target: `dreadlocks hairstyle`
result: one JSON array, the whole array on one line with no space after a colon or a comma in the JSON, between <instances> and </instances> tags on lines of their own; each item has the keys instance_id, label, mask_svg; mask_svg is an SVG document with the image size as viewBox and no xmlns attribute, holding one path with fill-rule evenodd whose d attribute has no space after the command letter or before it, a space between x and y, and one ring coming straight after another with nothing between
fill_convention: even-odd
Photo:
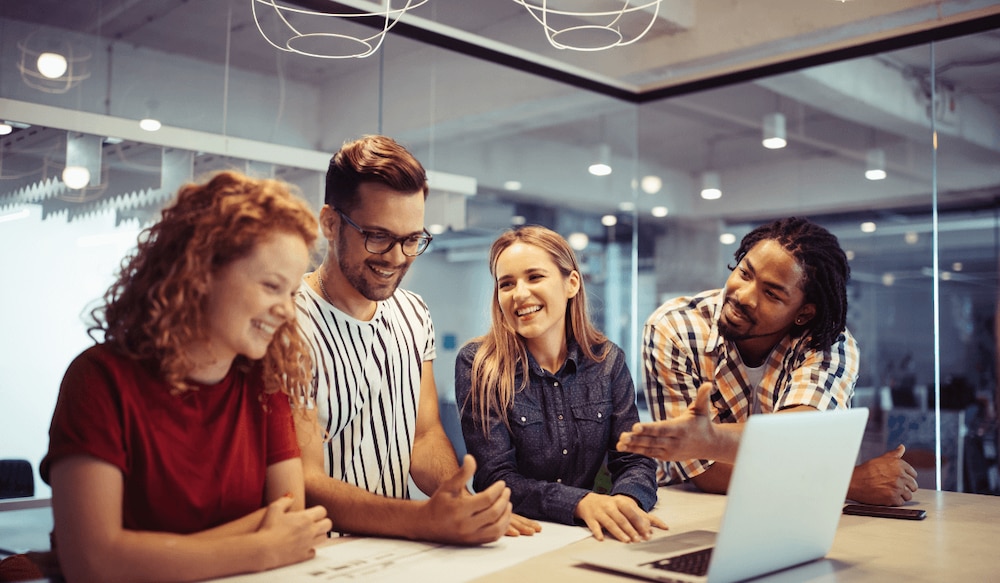
<instances>
[{"instance_id":1,"label":"dreadlocks hairstyle","mask_svg":"<svg viewBox=\"0 0 1000 583\"><path fill-rule=\"evenodd\" d=\"M380 183L396 191L406 193L421 192L425 200L429 192L425 169L408 150L391 138L378 135L368 135L353 141L346 142L330 161L326 177L325 203L346 212L354 210L358 205L358 186L366 182Z\"/></svg>"},{"instance_id":2,"label":"dreadlocks hairstyle","mask_svg":"<svg viewBox=\"0 0 1000 583\"><path fill-rule=\"evenodd\" d=\"M305 200L294 195L289 185L278 180L249 178L235 171L217 173L205 183L183 185L171 205L163 209L161 219L141 234L137 248L123 260L118 277L105 294L103 303L90 312L92 322L87 332L96 342L101 332L105 343L124 355L148 363L179 393L192 389L184 380L194 365L184 347L204 337L207 319L206 308L211 274L229 264L250 254L257 244L280 232L299 235L310 247L318 236L318 222ZM262 365L266 392L282 391L293 396L304 396L311 373L309 350L293 321L283 323L276 332L261 363L251 363L241 355L234 364L246 369Z\"/></svg>"},{"instance_id":3,"label":"dreadlocks hairstyle","mask_svg":"<svg viewBox=\"0 0 1000 583\"><path fill-rule=\"evenodd\" d=\"M482 342L474 357L471 373L472 384L468 402L459 406L470 406L475 419L482 423L484 434L488 435L488 419L490 410L496 412L508 424L507 414L516 392L525 388L528 383L527 365L528 361L527 351L524 341L507 323L500 308L496 271L497 262L502 252L518 242L537 247L547 252L565 279L574 271L581 273L576 255L563 237L550 229L535 224L505 230L492 244L489 261L490 272L495 280L491 308L491 325L488 334L472 340ZM576 295L568 300L566 311L566 340L575 339L585 357L598 362L604 361L609 349L606 337L594 326L589 317L584 284L581 277L580 287ZM520 386L515 386L515 379L519 370L524 372Z\"/></svg>"},{"instance_id":4,"label":"dreadlocks hairstyle","mask_svg":"<svg viewBox=\"0 0 1000 583\"><path fill-rule=\"evenodd\" d=\"M817 311L815 317L802 328L811 334L809 346L816 349L828 349L846 327L847 302L846 285L850 277L850 268L845 254L834 235L824 228L804 218L790 217L757 227L745 236L734 256L737 264L761 240L775 240L793 256L805 272L804 290L806 301L816 305Z\"/></svg>"}]
</instances>

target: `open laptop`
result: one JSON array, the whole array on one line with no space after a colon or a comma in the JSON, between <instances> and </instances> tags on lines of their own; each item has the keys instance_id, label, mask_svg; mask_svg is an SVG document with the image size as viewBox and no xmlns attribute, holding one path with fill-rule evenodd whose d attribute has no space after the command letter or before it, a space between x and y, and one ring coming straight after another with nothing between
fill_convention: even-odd
<instances>
[{"instance_id":1,"label":"open laptop","mask_svg":"<svg viewBox=\"0 0 1000 583\"><path fill-rule=\"evenodd\" d=\"M586 564L658 581L726 583L755 577L824 557L832 545L867 420L868 408L832 411L757 415L751 416L744 429L728 491L725 510L719 532L699 530L663 537L643 543L611 544L576 558Z\"/></svg>"}]
</instances>

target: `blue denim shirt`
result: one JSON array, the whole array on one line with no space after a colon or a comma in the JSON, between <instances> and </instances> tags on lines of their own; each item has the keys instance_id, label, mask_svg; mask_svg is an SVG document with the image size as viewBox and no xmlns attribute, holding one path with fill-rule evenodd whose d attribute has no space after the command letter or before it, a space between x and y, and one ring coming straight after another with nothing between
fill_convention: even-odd
<instances>
[{"instance_id":1,"label":"blue denim shirt","mask_svg":"<svg viewBox=\"0 0 1000 583\"><path fill-rule=\"evenodd\" d=\"M656 462L644 456L616 451L615 446L622 431L629 430L638 419L634 386L621 349L613 343L603 363L585 359L575 342L568 345L568 359L555 375L542 369L529 353L529 381L527 387L515 395L512 408L508 413L509 429L494 411L489 418L489 439L484 435L482 425L476 421L467 400L471 386L471 367L479 343L470 343L461 350L456 360L456 396L467 450L478 461L473 486L478 492L500 479L511 489L514 512L526 517L574 525L574 511L580 500L593 490L595 479L605 460L612 480L611 495L622 494L632 497L647 512L657 501ZM515 386L520 386L521 376L519 372Z\"/></svg>"}]
</instances>

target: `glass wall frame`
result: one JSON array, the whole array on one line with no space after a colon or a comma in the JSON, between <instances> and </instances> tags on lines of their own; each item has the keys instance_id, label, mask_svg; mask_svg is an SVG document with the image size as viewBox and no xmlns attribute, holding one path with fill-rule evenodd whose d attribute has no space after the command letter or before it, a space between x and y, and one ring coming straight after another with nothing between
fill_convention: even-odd
<instances>
[{"instance_id":1,"label":"glass wall frame","mask_svg":"<svg viewBox=\"0 0 1000 583\"><path fill-rule=\"evenodd\" d=\"M896 49L751 78L644 102L611 96L471 56L455 59L454 51L391 35L369 60L332 64L276 54L270 66L253 68L233 56L244 41L230 25L242 5L223 2L207 24L225 32L179 52L64 27L39 26L37 36L70 30L78 55L91 54L86 79L62 93L32 88L17 70L25 25L8 13L1 22L0 119L14 124L0 143L0 245L25 253L4 253L0 269L11 278L3 297L9 322L0 369L11 404L0 419L8 455L40 461L59 378L70 358L89 343L80 318L90 301L99 297L138 229L148 222L181 181L226 166L290 180L318 210L326 160L342 141L367 133L389 133L411 148L433 174L427 221L444 228L405 282L430 304L438 334L437 385L444 412L453 411L452 367L458 347L486 329L491 289L486 258L489 242L504 228L522 222L540 223L589 242L579 250L597 324L626 351L642 405L641 323L664 298L721 286L736 246L719 240L726 233L738 239L753 226L777 216L806 214L835 232L852 257L849 324L864 348L856 402L874 411L862 457L881 454L899 439L911 452L930 449L930 458L911 457L929 486L996 493L996 275L998 255L996 143L957 121L953 110L978 112L994 96L992 86L958 94L948 79L957 70L1000 59L993 30ZM921 96L883 109L891 124L865 119L890 89L878 84L875 99L848 116L844 107L823 108L817 92L829 99L858 90L854 67L894 72L899 83ZM97 142L96 178L80 192L59 186L75 143L90 153ZM764 113L785 114L789 145L782 151L764 151L759 144ZM933 440L896 433L892 411L909 410L930 428ZM883 149L889 176L877 184L863 178L868 150ZM709 202L699 196L701 174L717 170L723 186L723 199ZM943 58L954 44L975 41L978 63ZM598 178L586 170L606 149L614 172ZM166 128L146 135L134 122L154 114ZM452 191L454 178L473 180L475 194ZM846 194L836 192L833 175L854 175ZM929 113L921 130L913 113L925 97ZM943 420L949 410L964 413L952 432ZM155 83L139 82L144 69L156 69ZM485 94L480 88L499 79L501 89ZM466 285L444 290L439 282L458 280ZM793 96L807 84L812 100ZM979 76L1000 83L989 68Z\"/></svg>"}]
</instances>

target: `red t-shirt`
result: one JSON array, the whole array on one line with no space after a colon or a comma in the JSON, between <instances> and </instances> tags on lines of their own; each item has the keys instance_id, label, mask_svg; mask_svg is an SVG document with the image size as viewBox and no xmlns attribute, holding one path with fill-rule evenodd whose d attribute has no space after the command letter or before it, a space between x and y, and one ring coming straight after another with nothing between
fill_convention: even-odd
<instances>
[{"instance_id":1,"label":"red t-shirt","mask_svg":"<svg viewBox=\"0 0 1000 583\"><path fill-rule=\"evenodd\" d=\"M215 385L202 385L179 396L171 395L169 385L140 363L98 344L79 355L70 365L64 377L50 427L50 446L40 466L40 475L48 484L50 467L64 457L89 454L121 469L124 481L123 526L127 529L182 533L197 532L240 518L262 507L267 466L300 456L287 397L280 393L264 396L259 364L247 373L232 368L225 378Z\"/></svg>"}]
</instances>

